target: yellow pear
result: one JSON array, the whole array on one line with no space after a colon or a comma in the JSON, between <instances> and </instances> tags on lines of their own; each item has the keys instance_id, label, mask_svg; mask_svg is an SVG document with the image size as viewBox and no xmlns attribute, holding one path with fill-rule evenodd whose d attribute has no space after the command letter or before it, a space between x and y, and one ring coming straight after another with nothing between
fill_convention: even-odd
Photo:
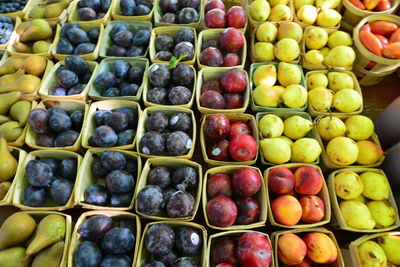
<instances>
[{"instance_id":1,"label":"yellow pear","mask_svg":"<svg viewBox=\"0 0 400 267\"><path fill-rule=\"evenodd\" d=\"M370 165L375 163L381 159L383 155L383 152L381 148L376 143L366 140L361 140L363 141L358 141L357 144L359 151L359 155L356 162L362 165Z\"/></svg>"},{"instance_id":2,"label":"yellow pear","mask_svg":"<svg viewBox=\"0 0 400 267\"><path fill-rule=\"evenodd\" d=\"M24 212L19 212L13 214L7 218L1 226L0 231L0 249L2 249L20 244L24 242L32 235L36 228L36 223L34 219L28 214Z\"/></svg>"},{"instance_id":3,"label":"yellow pear","mask_svg":"<svg viewBox=\"0 0 400 267\"><path fill-rule=\"evenodd\" d=\"M300 138L293 143L292 147L291 162L307 163L311 163L316 161L320 155L322 150L318 141L312 138Z\"/></svg>"},{"instance_id":4,"label":"yellow pear","mask_svg":"<svg viewBox=\"0 0 400 267\"><path fill-rule=\"evenodd\" d=\"M271 10L270 5L266 0L256 0L251 3L249 7L249 11L250 17L254 20L259 22L263 22L267 20L269 18Z\"/></svg>"},{"instance_id":5,"label":"yellow pear","mask_svg":"<svg viewBox=\"0 0 400 267\"><path fill-rule=\"evenodd\" d=\"M271 61L273 61L275 57L274 54L274 46L272 43L268 42L258 42L254 45L255 53L256 57L261 60L266 62Z\"/></svg>"},{"instance_id":6,"label":"yellow pear","mask_svg":"<svg viewBox=\"0 0 400 267\"><path fill-rule=\"evenodd\" d=\"M331 49L325 57L325 63L332 66L341 67L348 67L352 66L355 60L356 56L354 51L352 47L339 45Z\"/></svg>"},{"instance_id":7,"label":"yellow pear","mask_svg":"<svg viewBox=\"0 0 400 267\"><path fill-rule=\"evenodd\" d=\"M376 228L385 228L390 226L394 224L396 216L396 211L389 202L385 200L380 200L378 201L374 200L376 201L371 201L367 203L367 206L370 211L370 212L376 223Z\"/></svg>"},{"instance_id":8,"label":"yellow pear","mask_svg":"<svg viewBox=\"0 0 400 267\"><path fill-rule=\"evenodd\" d=\"M20 35L23 33L30 23L30 21L25 21L23 22L22 22L17 26L16 31L17 34Z\"/></svg>"},{"instance_id":9,"label":"yellow pear","mask_svg":"<svg viewBox=\"0 0 400 267\"><path fill-rule=\"evenodd\" d=\"M354 83L353 79L349 74L340 72L329 72L327 76L328 76L329 86L330 89L336 91L334 92L344 89L354 89Z\"/></svg>"},{"instance_id":10,"label":"yellow pear","mask_svg":"<svg viewBox=\"0 0 400 267\"><path fill-rule=\"evenodd\" d=\"M12 92L3 94L0 94L0 115L4 115L8 113L12 105L18 101L21 96L22 95L20 91L16 91Z\"/></svg>"},{"instance_id":11,"label":"yellow pear","mask_svg":"<svg viewBox=\"0 0 400 267\"><path fill-rule=\"evenodd\" d=\"M359 267L384 267L388 266L387 263L387 259L383 249L375 242L371 240L369 240L362 243L358 246L358 256L360 260L361 264L361 266Z\"/></svg>"},{"instance_id":12,"label":"yellow pear","mask_svg":"<svg viewBox=\"0 0 400 267\"><path fill-rule=\"evenodd\" d=\"M28 267L30 266L31 258L26 256L26 249L22 247L13 247L0 251L0 259L1 267Z\"/></svg>"},{"instance_id":13,"label":"yellow pear","mask_svg":"<svg viewBox=\"0 0 400 267\"><path fill-rule=\"evenodd\" d=\"M325 57L327 57L330 51L330 48L328 47L324 47L318 50L321 52L324 57L325 60Z\"/></svg>"},{"instance_id":14,"label":"yellow pear","mask_svg":"<svg viewBox=\"0 0 400 267\"><path fill-rule=\"evenodd\" d=\"M400 265L400 252L399 254L400 248L400 235L392 234L388 233L387 235L384 235L377 238L377 241L379 245L384 251L387 258L387 260L396 265Z\"/></svg>"},{"instance_id":15,"label":"yellow pear","mask_svg":"<svg viewBox=\"0 0 400 267\"><path fill-rule=\"evenodd\" d=\"M277 5L277 4L288 5L289 1L290 0L269 0L271 6L273 7Z\"/></svg>"},{"instance_id":16,"label":"yellow pear","mask_svg":"<svg viewBox=\"0 0 400 267\"><path fill-rule=\"evenodd\" d=\"M40 40L44 40L49 38L51 37L53 32L51 27L47 21L43 19L33 19L29 24L23 33L20 37L20 41L24 42Z\"/></svg>"},{"instance_id":17,"label":"yellow pear","mask_svg":"<svg viewBox=\"0 0 400 267\"><path fill-rule=\"evenodd\" d=\"M317 19L318 13L318 11L316 7L311 5L302 5L298 10L296 16L297 14L297 19L301 22L309 25L313 25Z\"/></svg>"},{"instance_id":18,"label":"yellow pear","mask_svg":"<svg viewBox=\"0 0 400 267\"><path fill-rule=\"evenodd\" d=\"M298 65L290 64L291 63L280 62L278 65L278 80L280 84L281 85L285 87L286 87L293 84L299 84L301 81L302 76L302 72Z\"/></svg>"},{"instance_id":19,"label":"yellow pear","mask_svg":"<svg viewBox=\"0 0 400 267\"><path fill-rule=\"evenodd\" d=\"M367 200L362 194L357 197L358 198L353 199L353 200L361 202L365 204L367 203Z\"/></svg>"},{"instance_id":20,"label":"yellow pear","mask_svg":"<svg viewBox=\"0 0 400 267\"><path fill-rule=\"evenodd\" d=\"M264 85L258 85L253 91L253 98L256 105L267 107L276 107L279 105L281 98L277 90L276 90L272 87Z\"/></svg>"},{"instance_id":21,"label":"yellow pear","mask_svg":"<svg viewBox=\"0 0 400 267\"><path fill-rule=\"evenodd\" d=\"M312 121L309 120L302 117L298 115L294 115L284 120L283 125L284 123L284 135L288 137L293 140L296 140L303 137L312 129L313 125Z\"/></svg>"},{"instance_id":22,"label":"yellow pear","mask_svg":"<svg viewBox=\"0 0 400 267\"><path fill-rule=\"evenodd\" d=\"M14 73L18 70L23 66L24 58L22 57L16 56L12 56L6 60L0 68L0 75L10 74Z\"/></svg>"},{"instance_id":23,"label":"yellow pear","mask_svg":"<svg viewBox=\"0 0 400 267\"><path fill-rule=\"evenodd\" d=\"M41 82L40 78L36 76L28 74L27 74L20 77L14 81L8 84L1 86L0 87L0 93L13 92L11 91L19 90L26 93L31 93L35 92L38 88Z\"/></svg>"},{"instance_id":24,"label":"yellow pear","mask_svg":"<svg viewBox=\"0 0 400 267\"><path fill-rule=\"evenodd\" d=\"M316 87L308 92L308 100L311 105L316 111L321 112L325 112L329 111L332 105L333 98L333 94L328 89L321 87Z\"/></svg>"},{"instance_id":25,"label":"yellow pear","mask_svg":"<svg viewBox=\"0 0 400 267\"><path fill-rule=\"evenodd\" d=\"M32 47L29 45L23 43L19 41L15 41L15 43L13 45L14 48L17 52L22 53L32 53Z\"/></svg>"},{"instance_id":26,"label":"yellow pear","mask_svg":"<svg viewBox=\"0 0 400 267\"><path fill-rule=\"evenodd\" d=\"M360 177L358 174L352 171L342 171L335 175L334 180L335 192L337 196L345 200L348 200L355 199L361 195L363 191L364 187Z\"/></svg>"},{"instance_id":27,"label":"yellow pear","mask_svg":"<svg viewBox=\"0 0 400 267\"><path fill-rule=\"evenodd\" d=\"M266 161L275 164L281 164L285 163L289 161L291 156L291 148L287 141L285 141L279 138L265 138L267 139L262 139L260 142L260 146L264 157Z\"/></svg>"},{"instance_id":28,"label":"yellow pear","mask_svg":"<svg viewBox=\"0 0 400 267\"><path fill-rule=\"evenodd\" d=\"M293 141L289 138L283 135L277 138L281 139L289 144L290 146L291 147L293 143Z\"/></svg>"},{"instance_id":29,"label":"yellow pear","mask_svg":"<svg viewBox=\"0 0 400 267\"><path fill-rule=\"evenodd\" d=\"M10 116L2 115L0 115L0 125L4 123L8 122L12 120Z\"/></svg>"},{"instance_id":30,"label":"yellow pear","mask_svg":"<svg viewBox=\"0 0 400 267\"><path fill-rule=\"evenodd\" d=\"M298 84L293 84L286 87L286 88L282 95L282 98L284 105L290 108L295 108L297 109L302 107L306 104L307 100L307 90L302 86Z\"/></svg>"},{"instance_id":31,"label":"yellow pear","mask_svg":"<svg viewBox=\"0 0 400 267\"><path fill-rule=\"evenodd\" d=\"M256 70L254 71L252 76L253 82L255 86L262 85L268 86L271 87L275 85L277 78L277 71L274 65L270 64L266 64L268 65L262 65L256 68Z\"/></svg>"},{"instance_id":32,"label":"yellow pear","mask_svg":"<svg viewBox=\"0 0 400 267\"><path fill-rule=\"evenodd\" d=\"M263 42L275 42L276 39L278 34L278 30L276 26L273 23L269 22L265 22L263 23L257 27L256 33L256 37L258 41Z\"/></svg>"},{"instance_id":33,"label":"yellow pear","mask_svg":"<svg viewBox=\"0 0 400 267\"><path fill-rule=\"evenodd\" d=\"M299 57L300 51L298 43L293 39L289 38L284 38L276 43L274 48L274 52L275 56L279 61L288 62L292 61Z\"/></svg>"},{"instance_id":34,"label":"yellow pear","mask_svg":"<svg viewBox=\"0 0 400 267\"><path fill-rule=\"evenodd\" d=\"M52 246L47 248L42 251L36 256L35 257L32 263L31 267L56 267L60 266L60 264L63 254L65 245L63 241L59 242L58 242Z\"/></svg>"},{"instance_id":35,"label":"yellow pear","mask_svg":"<svg viewBox=\"0 0 400 267\"><path fill-rule=\"evenodd\" d=\"M22 69L19 70L12 74L9 74L5 75L0 78L0 86L2 86L11 83L25 74L25 71Z\"/></svg>"},{"instance_id":36,"label":"yellow pear","mask_svg":"<svg viewBox=\"0 0 400 267\"><path fill-rule=\"evenodd\" d=\"M6 142L11 142L17 140L19 136L21 136L23 129L19 124L18 122L14 121L10 121L0 125L0 136L2 136L8 141Z\"/></svg>"},{"instance_id":37,"label":"yellow pear","mask_svg":"<svg viewBox=\"0 0 400 267\"><path fill-rule=\"evenodd\" d=\"M323 9L334 9L340 4L340 0L316 0L315 4L316 6L317 7Z\"/></svg>"},{"instance_id":38,"label":"yellow pear","mask_svg":"<svg viewBox=\"0 0 400 267\"><path fill-rule=\"evenodd\" d=\"M69 4L69 2L68 0L64 0L57 3L50 4L45 7L44 13L44 17L47 18L55 18L59 16Z\"/></svg>"},{"instance_id":39,"label":"yellow pear","mask_svg":"<svg viewBox=\"0 0 400 267\"><path fill-rule=\"evenodd\" d=\"M335 164L341 166L347 166L352 164L356 162L359 153L358 148L355 142L351 139L347 137L335 137L329 142L326 148L326 152L330 161Z\"/></svg>"},{"instance_id":40,"label":"yellow pear","mask_svg":"<svg viewBox=\"0 0 400 267\"><path fill-rule=\"evenodd\" d=\"M340 203L340 211L346 224L351 227L362 230L370 230L374 228L376 223L370 213L369 209L364 203L353 200L345 200Z\"/></svg>"},{"instance_id":41,"label":"yellow pear","mask_svg":"<svg viewBox=\"0 0 400 267\"><path fill-rule=\"evenodd\" d=\"M306 52L305 57L305 61L306 61L312 64L322 64L324 60L324 56L323 55L319 50L314 49Z\"/></svg>"},{"instance_id":42,"label":"yellow pear","mask_svg":"<svg viewBox=\"0 0 400 267\"><path fill-rule=\"evenodd\" d=\"M290 8L286 5L278 4L272 8L270 12L269 21L275 22L286 21L290 20L291 16L292 16Z\"/></svg>"},{"instance_id":43,"label":"yellow pear","mask_svg":"<svg viewBox=\"0 0 400 267\"><path fill-rule=\"evenodd\" d=\"M340 22L342 17L340 13L333 9L324 9L318 14L317 18L316 23L318 26L325 27L333 27L337 26Z\"/></svg>"},{"instance_id":44,"label":"yellow pear","mask_svg":"<svg viewBox=\"0 0 400 267\"><path fill-rule=\"evenodd\" d=\"M390 186L388 181L386 177L380 173L368 171L361 174L360 177L364 185L363 195L368 198L374 200L381 200L388 199L390 190Z\"/></svg>"},{"instance_id":45,"label":"yellow pear","mask_svg":"<svg viewBox=\"0 0 400 267\"><path fill-rule=\"evenodd\" d=\"M290 38L295 40L299 43L300 43L303 37L303 30L300 25L294 22L283 22L279 25L278 32L278 40L281 40L285 38Z\"/></svg>"},{"instance_id":46,"label":"yellow pear","mask_svg":"<svg viewBox=\"0 0 400 267\"><path fill-rule=\"evenodd\" d=\"M345 136L346 131L346 127L343 121L340 119L336 117L322 117L317 123L316 127L318 131L318 132L323 140L329 141L336 137Z\"/></svg>"},{"instance_id":47,"label":"yellow pear","mask_svg":"<svg viewBox=\"0 0 400 267\"><path fill-rule=\"evenodd\" d=\"M26 122L27 122L28 118L31 108L31 102L29 101L23 100L25 101L19 101L13 104L10 110L10 115L11 115L13 119L17 120L21 126L25 126Z\"/></svg>"},{"instance_id":48,"label":"yellow pear","mask_svg":"<svg viewBox=\"0 0 400 267\"><path fill-rule=\"evenodd\" d=\"M7 181L3 182L0 182L0 201L4 199L9 190L11 186L11 182Z\"/></svg>"},{"instance_id":49,"label":"yellow pear","mask_svg":"<svg viewBox=\"0 0 400 267\"><path fill-rule=\"evenodd\" d=\"M17 170L18 162L15 158L10 152L9 148L8 148L6 139L0 136L0 182L10 180L14 177Z\"/></svg>"},{"instance_id":50,"label":"yellow pear","mask_svg":"<svg viewBox=\"0 0 400 267\"><path fill-rule=\"evenodd\" d=\"M296 11L300 9L300 7L306 5L310 5L314 6L315 4L315 0L294 0L294 6Z\"/></svg>"},{"instance_id":51,"label":"yellow pear","mask_svg":"<svg viewBox=\"0 0 400 267\"><path fill-rule=\"evenodd\" d=\"M374 132L374 126L373 121L369 118L363 115L355 115L349 117L345 120L346 130L347 128L347 133L346 133L348 137L354 140L365 140L371 137Z\"/></svg>"},{"instance_id":52,"label":"yellow pear","mask_svg":"<svg viewBox=\"0 0 400 267\"><path fill-rule=\"evenodd\" d=\"M24 60L23 67L27 74L28 73L37 76L41 76L45 71L47 65L47 61L46 60L43 56L35 55L31 55Z\"/></svg>"},{"instance_id":53,"label":"yellow pear","mask_svg":"<svg viewBox=\"0 0 400 267\"><path fill-rule=\"evenodd\" d=\"M32 9L29 13L29 18L36 19L43 19L45 16L44 17L45 7L36 7Z\"/></svg>"},{"instance_id":54,"label":"yellow pear","mask_svg":"<svg viewBox=\"0 0 400 267\"><path fill-rule=\"evenodd\" d=\"M316 72L309 75L308 74L307 81L307 86L308 90L310 90L317 87L322 87L327 88L328 86L328 80L327 76L323 73Z\"/></svg>"},{"instance_id":55,"label":"yellow pear","mask_svg":"<svg viewBox=\"0 0 400 267\"><path fill-rule=\"evenodd\" d=\"M353 45L353 41L351 36L349 33L342 31L335 31L329 35L328 42L328 47L331 48L341 45L347 46L351 46Z\"/></svg>"},{"instance_id":56,"label":"yellow pear","mask_svg":"<svg viewBox=\"0 0 400 267\"><path fill-rule=\"evenodd\" d=\"M272 114L267 114L262 117L258 123L260 132L261 132L262 137L267 138L275 138L281 136L284 130L284 124L281 118L276 115Z\"/></svg>"},{"instance_id":57,"label":"yellow pear","mask_svg":"<svg viewBox=\"0 0 400 267\"><path fill-rule=\"evenodd\" d=\"M341 112L346 113L354 112L360 109L362 105L362 98L360 94L354 90L350 89L342 89L335 94L333 98L333 104L332 106L336 109Z\"/></svg>"},{"instance_id":58,"label":"yellow pear","mask_svg":"<svg viewBox=\"0 0 400 267\"><path fill-rule=\"evenodd\" d=\"M317 27L310 27L312 28L308 28L308 30L305 34L305 45L307 49L320 49L326 45L328 41L328 33L323 28Z\"/></svg>"}]
</instances>

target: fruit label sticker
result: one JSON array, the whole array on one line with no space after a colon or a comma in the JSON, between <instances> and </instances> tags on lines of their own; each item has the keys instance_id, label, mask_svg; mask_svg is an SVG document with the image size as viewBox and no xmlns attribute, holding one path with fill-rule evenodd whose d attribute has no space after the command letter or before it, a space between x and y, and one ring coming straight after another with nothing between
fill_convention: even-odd
<instances>
[{"instance_id":1,"label":"fruit label sticker","mask_svg":"<svg viewBox=\"0 0 400 267\"><path fill-rule=\"evenodd\" d=\"M196 245L195 246L199 245L200 241L200 238L198 234L196 233L192 233L190 237L192 244Z\"/></svg>"}]
</instances>

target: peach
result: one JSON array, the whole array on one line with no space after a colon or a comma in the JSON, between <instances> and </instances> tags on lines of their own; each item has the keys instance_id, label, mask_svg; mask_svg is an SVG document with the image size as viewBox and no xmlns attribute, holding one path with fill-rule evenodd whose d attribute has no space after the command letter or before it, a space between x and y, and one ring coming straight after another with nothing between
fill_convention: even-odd
<instances>
[{"instance_id":1,"label":"peach","mask_svg":"<svg viewBox=\"0 0 400 267\"><path fill-rule=\"evenodd\" d=\"M323 181L320 172L315 168L311 166L302 166L295 171L294 176L294 186L297 193L304 195L314 195L319 193L322 187Z\"/></svg>"},{"instance_id":2,"label":"peach","mask_svg":"<svg viewBox=\"0 0 400 267\"><path fill-rule=\"evenodd\" d=\"M284 195L275 199L272 203L272 211L275 221L281 224L289 226L297 224L300 220L302 216L302 210L301 206L299 202L295 197L288 195Z\"/></svg>"},{"instance_id":3,"label":"peach","mask_svg":"<svg viewBox=\"0 0 400 267\"><path fill-rule=\"evenodd\" d=\"M302 263L307 251L306 245L302 239L296 235L291 233L287 233L289 234L284 234L279 237L278 242L278 249L279 259L284 263L290 265L294 265Z\"/></svg>"},{"instance_id":4,"label":"peach","mask_svg":"<svg viewBox=\"0 0 400 267\"><path fill-rule=\"evenodd\" d=\"M303 211L301 220L307 223L315 223L320 221L324 218L325 214L325 209L324 202L317 196L304 196L299 201L302 207L302 211Z\"/></svg>"},{"instance_id":5,"label":"peach","mask_svg":"<svg viewBox=\"0 0 400 267\"><path fill-rule=\"evenodd\" d=\"M294 184L294 176L292 172L288 169L284 167L276 167L271 170L268 175L268 186L269 190L278 195L286 194L292 191Z\"/></svg>"},{"instance_id":6,"label":"peach","mask_svg":"<svg viewBox=\"0 0 400 267\"><path fill-rule=\"evenodd\" d=\"M326 234L317 232L307 233L303 238L303 240L306 244L307 248L307 257L313 261L320 264L328 264L333 262L337 259L338 253L337 248L334 241Z\"/></svg>"}]
</instances>

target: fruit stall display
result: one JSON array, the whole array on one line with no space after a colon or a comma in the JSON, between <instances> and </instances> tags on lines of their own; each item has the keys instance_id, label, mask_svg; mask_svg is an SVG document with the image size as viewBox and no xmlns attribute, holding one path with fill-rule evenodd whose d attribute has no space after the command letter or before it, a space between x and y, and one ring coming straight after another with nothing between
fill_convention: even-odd
<instances>
[{"instance_id":1,"label":"fruit stall display","mask_svg":"<svg viewBox=\"0 0 400 267\"><path fill-rule=\"evenodd\" d=\"M371 89L363 86L377 83L400 67L400 18L392 14L399 5L399 0L57 0L11 0L0 4L0 50L4 54L0 61L0 267L7 267L101 267L284 267L367 267L399 265L400 225L398 202L399 189L389 185L394 178L381 168L387 154L380 145L379 126L372 121L376 103L371 104ZM377 99L393 94L398 79L393 88L375 87Z\"/></svg>"}]
</instances>

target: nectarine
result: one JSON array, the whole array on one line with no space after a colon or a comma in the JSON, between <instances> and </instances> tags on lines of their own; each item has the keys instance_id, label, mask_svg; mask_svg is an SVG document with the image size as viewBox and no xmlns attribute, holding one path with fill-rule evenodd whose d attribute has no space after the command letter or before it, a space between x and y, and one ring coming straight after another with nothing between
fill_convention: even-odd
<instances>
[{"instance_id":1,"label":"nectarine","mask_svg":"<svg viewBox=\"0 0 400 267\"><path fill-rule=\"evenodd\" d=\"M272 211L275 221L281 224L291 226L297 224L300 220L302 216L302 210L301 206L299 202L294 196L284 195L279 197L272 202Z\"/></svg>"},{"instance_id":2,"label":"nectarine","mask_svg":"<svg viewBox=\"0 0 400 267\"><path fill-rule=\"evenodd\" d=\"M338 253L337 248L334 242L327 234L318 232L307 233L303 238L303 240L306 244L307 248L307 257L313 261L320 264L328 264L333 262L337 259Z\"/></svg>"},{"instance_id":3,"label":"nectarine","mask_svg":"<svg viewBox=\"0 0 400 267\"><path fill-rule=\"evenodd\" d=\"M279 259L284 263L290 265L294 265L302 263L303 260L306 255L307 251L306 245L302 239L296 235L291 233L287 233L289 234L284 234L279 237L278 242L278 247Z\"/></svg>"},{"instance_id":4,"label":"nectarine","mask_svg":"<svg viewBox=\"0 0 400 267\"><path fill-rule=\"evenodd\" d=\"M269 173L268 178L268 186L269 190L276 194L280 195L285 194L291 192L294 186L294 176L292 172L287 168L283 167L277 167L272 169Z\"/></svg>"},{"instance_id":5,"label":"nectarine","mask_svg":"<svg viewBox=\"0 0 400 267\"><path fill-rule=\"evenodd\" d=\"M297 169L294 174L294 186L297 193L305 195L314 195L319 193L322 187L323 181L320 173L317 169L312 166L302 166Z\"/></svg>"},{"instance_id":6,"label":"nectarine","mask_svg":"<svg viewBox=\"0 0 400 267\"><path fill-rule=\"evenodd\" d=\"M303 211L301 220L307 223L315 223L320 221L324 218L325 214L325 209L324 202L319 197L314 195L315 196L305 196L301 198L299 202L300 202Z\"/></svg>"}]
</instances>

